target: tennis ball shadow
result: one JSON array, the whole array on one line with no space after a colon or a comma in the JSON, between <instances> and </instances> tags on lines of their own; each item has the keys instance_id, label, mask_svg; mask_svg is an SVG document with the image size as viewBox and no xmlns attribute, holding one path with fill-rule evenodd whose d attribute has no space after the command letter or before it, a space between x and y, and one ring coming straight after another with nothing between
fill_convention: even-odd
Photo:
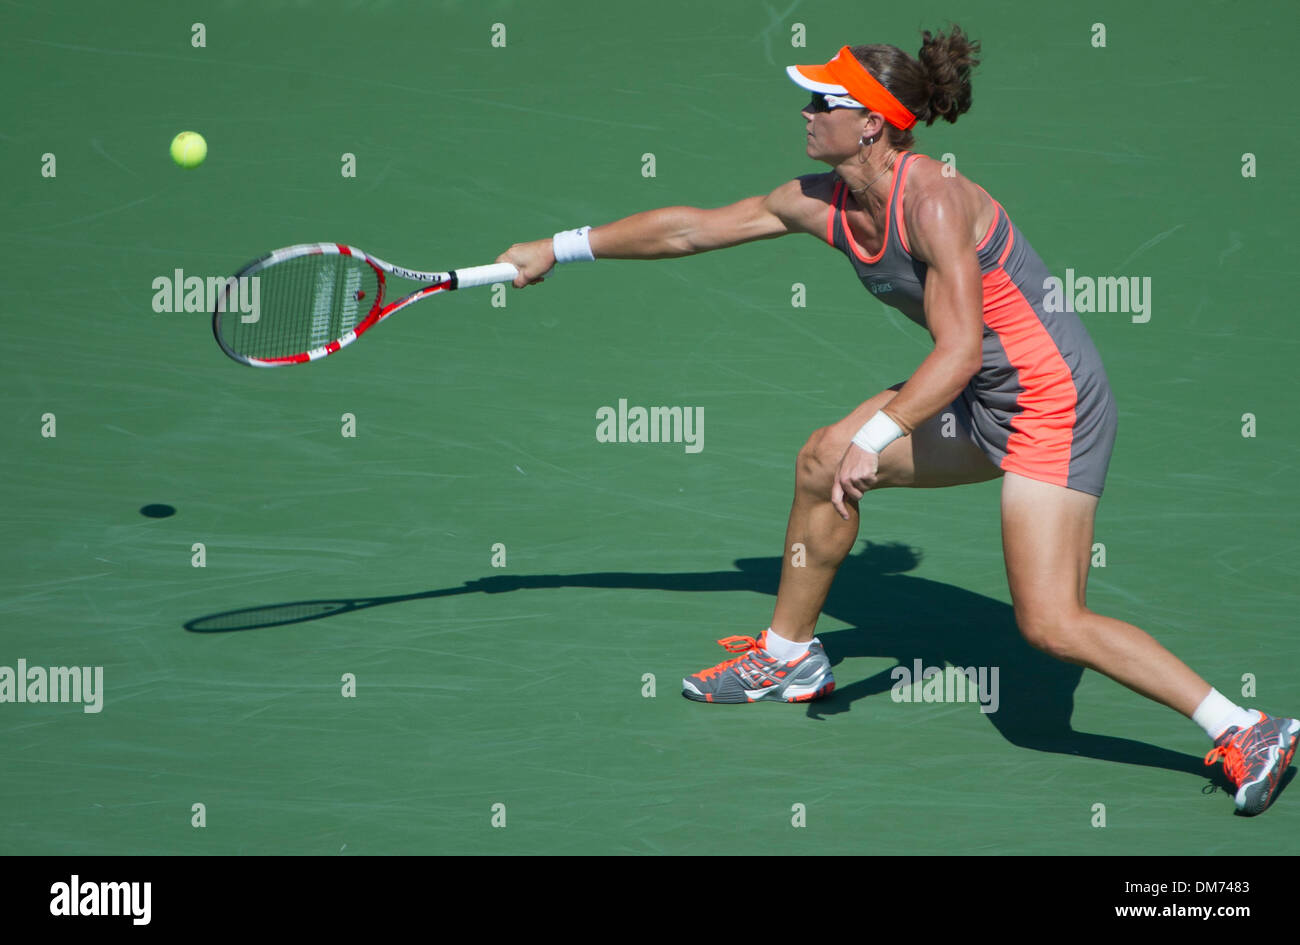
<instances>
[{"instance_id":1,"label":"tennis ball shadow","mask_svg":"<svg viewBox=\"0 0 1300 945\"><path fill-rule=\"evenodd\" d=\"M860 657L889 658L910 669L917 658L924 666L999 667L998 710L985 715L1006 740L1020 747L1185 772L1227 789L1229 784L1220 767L1208 768L1201 758L1134 740L1076 731L1070 726L1075 693L1084 669L1054 659L1028 645L1019 634L1011 605L952 585L906 574L920 563L921 552L903 543L867 543L840 568L823 613L850 627L818 633L833 666ZM738 559L733 570L710 572L600 572L557 575L494 575L446 588L390 597L301 601L229 611L190 620L184 628L197 633L227 632L300 623L386 604L476 593L493 594L566 587L685 592L750 592L775 595L780 579L780 557ZM807 705L808 717L819 720L849 711L857 700L890 692L894 682L892 667L864 679L841 685L827 697ZM761 611L746 620L753 625L767 618ZM729 628L714 628L708 633L723 636Z\"/></svg>"}]
</instances>

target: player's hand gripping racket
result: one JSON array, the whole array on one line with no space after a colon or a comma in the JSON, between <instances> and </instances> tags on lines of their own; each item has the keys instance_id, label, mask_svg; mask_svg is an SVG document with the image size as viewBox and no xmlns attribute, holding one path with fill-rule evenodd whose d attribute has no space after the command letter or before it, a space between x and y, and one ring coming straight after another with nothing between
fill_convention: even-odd
<instances>
[{"instance_id":1,"label":"player's hand gripping racket","mask_svg":"<svg viewBox=\"0 0 1300 945\"><path fill-rule=\"evenodd\" d=\"M316 243L278 249L249 264L225 282L213 315L213 331L219 345L232 360L260 368L315 361L346 347L380 321L416 301L444 291L513 281L519 272L512 264L500 263L445 272L421 272L398 267L344 244ZM428 284L388 305L384 305L385 273ZM231 292L242 292L245 303L249 297L248 281L256 278L255 305L233 304Z\"/></svg>"}]
</instances>

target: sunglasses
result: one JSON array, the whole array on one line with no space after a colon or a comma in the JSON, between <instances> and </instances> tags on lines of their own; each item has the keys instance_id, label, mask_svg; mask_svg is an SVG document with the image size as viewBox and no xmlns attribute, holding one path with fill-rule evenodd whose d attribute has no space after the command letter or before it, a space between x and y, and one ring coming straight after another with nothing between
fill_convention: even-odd
<instances>
[{"instance_id":1,"label":"sunglasses","mask_svg":"<svg viewBox=\"0 0 1300 945\"><path fill-rule=\"evenodd\" d=\"M838 108L862 108L858 103L848 104L852 100L844 97L819 93L813 93L809 104L806 110L813 113L826 113Z\"/></svg>"}]
</instances>

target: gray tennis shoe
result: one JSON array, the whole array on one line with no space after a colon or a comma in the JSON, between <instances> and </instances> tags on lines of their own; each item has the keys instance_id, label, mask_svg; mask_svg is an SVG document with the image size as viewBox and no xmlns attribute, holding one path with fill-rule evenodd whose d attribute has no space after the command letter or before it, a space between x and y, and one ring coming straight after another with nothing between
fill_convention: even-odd
<instances>
[{"instance_id":1,"label":"gray tennis shoe","mask_svg":"<svg viewBox=\"0 0 1300 945\"><path fill-rule=\"evenodd\" d=\"M1204 761L1209 766L1222 760L1225 773L1237 789L1234 799L1237 810L1244 815L1257 815L1267 808L1280 788L1282 779L1294 755L1300 731L1300 720L1288 718L1272 718L1262 713L1257 723L1245 729L1231 727L1218 738Z\"/></svg>"},{"instance_id":2,"label":"gray tennis shoe","mask_svg":"<svg viewBox=\"0 0 1300 945\"><path fill-rule=\"evenodd\" d=\"M804 702L823 697L832 691L835 685L828 658L820 641L814 639L805 653L795 660L785 661L779 659L766 650L766 630L757 639L746 636L729 636L717 642L729 651L741 655L683 679L683 696L694 701L717 703L748 703L766 700L789 702Z\"/></svg>"}]
</instances>

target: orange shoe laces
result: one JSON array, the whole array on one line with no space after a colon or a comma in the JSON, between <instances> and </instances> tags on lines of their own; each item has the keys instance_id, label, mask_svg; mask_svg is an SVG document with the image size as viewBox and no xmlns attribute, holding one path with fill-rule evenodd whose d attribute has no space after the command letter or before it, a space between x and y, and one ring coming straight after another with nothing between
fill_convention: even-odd
<instances>
[{"instance_id":1,"label":"orange shoe laces","mask_svg":"<svg viewBox=\"0 0 1300 945\"><path fill-rule=\"evenodd\" d=\"M743 654L695 674L699 679L706 680L749 658L754 651L762 651L758 640L752 637L740 635L734 635L716 641L729 652Z\"/></svg>"},{"instance_id":2,"label":"orange shoe laces","mask_svg":"<svg viewBox=\"0 0 1300 945\"><path fill-rule=\"evenodd\" d=\"M1243 744L1251 745L1251 754L1258 755L1267 751L1268 746L1257 734L1252 743L1243 737L1257 725L1269 720L1269 716L1261 711L1259 720L1247 729L1240 729L1222 746L1216 746L1206 755L1205 764L1210 766L1222 757L1225 773L1235 783L1239 785L1247 772L1247 755L1242 749Z\"/></svg>"},{"instance_id":3,"label":"orange shoe laces","mask_svg":"<svg viewBox=\"0 0 1300 945\"><path fill-rule=\"evenodd\" d=\"M1245 774L1246 760L1241 750L1235 742L1236 735L1226 745L1216 746L1205 756L1205 765L1212 765L1222 758L1225 773L1234 784L1239 784Z\"/></svg>"}]
</instances>

